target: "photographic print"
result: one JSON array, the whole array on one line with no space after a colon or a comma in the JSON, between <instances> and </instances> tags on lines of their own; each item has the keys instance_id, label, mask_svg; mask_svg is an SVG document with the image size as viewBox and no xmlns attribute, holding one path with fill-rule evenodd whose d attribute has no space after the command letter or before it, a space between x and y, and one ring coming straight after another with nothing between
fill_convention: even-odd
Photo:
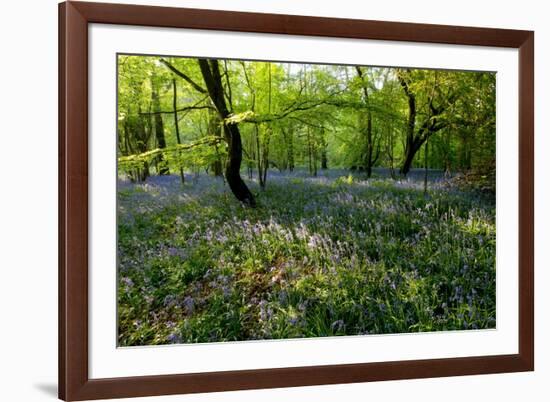
<instances>
[{"instance_id":1,"label":"photographic print","mask_svg":"<svg viewBox=\"0 0 550 402\"><path fill-rule=\"evenodd\" d=\"M496 74L492 72L235 60L121 54L117 55L117 272L118 346L130 346L413 333L418 332L496 329Z\"/></svg>"}]
</instances>

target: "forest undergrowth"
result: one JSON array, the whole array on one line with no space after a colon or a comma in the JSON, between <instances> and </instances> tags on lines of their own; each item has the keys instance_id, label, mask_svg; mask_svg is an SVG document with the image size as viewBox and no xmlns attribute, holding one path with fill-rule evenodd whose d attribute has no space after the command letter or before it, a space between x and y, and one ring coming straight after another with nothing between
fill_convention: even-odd
<instances>
[{"instance_id":1,"label":"forest undergrowth","mask_svg":"<svg viewBox=\"0 0 550 402\"><path fill-rule=\"evenodd\" d=\"M396 180L375 172L369 180L345 170L326 170L314 178L300 172L284 174L270 171L266 189L262 191L255 180L246 180L257 199L257 208L247 207L236 201L221 177L188 174L184 186L177 175L151 176L143 184L118 179L118 343L123 346L376 334L496 328L495 274L495 198L474 190L453 188L434 171L429 178L429 190L424 192L422 179L412 171L407 180Z\"/></svg>"}]
</instances>

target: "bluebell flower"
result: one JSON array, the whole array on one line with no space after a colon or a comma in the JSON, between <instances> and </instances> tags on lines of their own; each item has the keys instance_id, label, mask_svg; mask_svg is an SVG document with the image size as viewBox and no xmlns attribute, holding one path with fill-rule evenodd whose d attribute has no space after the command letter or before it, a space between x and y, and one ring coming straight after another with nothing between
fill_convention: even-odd
<instances>
[{"instance_id":1,"label":"bluebell flower","mask_svg":"<svg viewBox=\"0 0 550 402\"><path fill-rule=\"evenodd\" d=\"M183 302L183 305L185 309L186 313L190 315L193 314L194 310L195 303L194 299L190 296L186 296Z\"/></svg>"}]
</instances>

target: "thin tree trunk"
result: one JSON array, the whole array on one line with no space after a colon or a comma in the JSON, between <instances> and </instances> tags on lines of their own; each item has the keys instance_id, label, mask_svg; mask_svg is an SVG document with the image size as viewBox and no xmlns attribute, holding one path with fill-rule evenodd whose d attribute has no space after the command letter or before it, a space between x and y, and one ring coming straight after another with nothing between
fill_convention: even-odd
<instances>
[{"instance_id":1,"label":"thin tree trunk","mask_svg":"<svg viewBox=\"0 0 550 402\"><path fill-rule=\"evenodd\" d=\"M263 189L264 187L263 181L262 154L260 146L260 136L258 124L255 123L254 126L255 139L256 147L257 169L258 173L258 180L261 188Z\"/></svg>"},{"instance_id":2,"label":"thin tree trunk","mask_svg":"<svg viewBox=\"0 0 550 402\"><path fill-rule=\"evenodd\" d=\"M312 148L310 130L309 125L306 129L307 133L308 153L308 160L309 174L312 175L313 173L312 154Z\"/></svg>"},{"instance_id":3,"label":"thin tree trunk","mask_svg":"<svg viewBox=\"0 0 550 402\"><path fill-rule=\"evenodd\" d=\"M251 180L253 179L253 173L254 163L256 159L256 157L254 147L254 142L253 140L249 142L249 151L248 155L249 160L247 162L248 177L250 181Z\"/></svg>"},{"instance_id":4,"label":"thin tree trunk","mask_svg":"<svg viewBox=\"0 0 550 402\"><path fill-rule=\"evenodd\" d=\"M261 184L263 189L266 187L267 173L269 166L269 149L271 133L271 129L270 126L267 130L268 134L267 133L267 137L265 140L262 159L263 159L263 176Z\"/></svg>"},{"instance_id":5,"label":"thin tree trunk","mask_svg":"<svg viewBox=\"0 0 550 402\"><path fill-rule=\"evenodd\" d=\"M394 157L394 143L393 132L393 128L392 124L390 124L389 131L389 150L388 154L390 162L390 172L392 179L395 179Z\"/></svg>"},{"instance_id":6,"label":"thin tree trunk","mask_svg":"<svg viewBox=\"0 0 550 402\"><path fill-rule=\"evenodd\" d=\"M291 131L289 135L288 153L289 165L289 169L292 173L295 167L294 154L294 149L293 132Z\"/></svg>"},{"instance_id":7,"label":"thin tree trunk","mask_svg":"<svg viewBox=\"0 0 550 402\"><path fill-rule=\"evenodd\" d=\"M445 178L447 178L451 177L451 169L450 148L450 137L449 130L446 130L445 134L444 147L444 158Z\"/></svg>"},{"instance_id":8,"label":"thin tree trunk","mask_svg":"<svg viewBox=\"0 0 550 402\"><path fill-rule=\"evenodd\" d=\"M294 161L293 138L293 134L292 130L288 131L283 129L282 132L284 140L284 142L286 146L286 157L287 161L286 165L289 171L292 172L294 168Z\"/></svg>"},{"instance_id":9,"label":"thin tree trunk","mask_svg":"<svg viewBox=\"0 0 550 402\"><path fill-rule=\"evenodd\" d=\"M208 129L210 135L221 137L222 133L221 132L221 128L219 118L215 112L209 115L209 125ZM211 165L213 175L218 177L223 175L222 161L216 146L216 151L217 157L215 161Z\"/></svg>"},{"instance_id":10,"label":"thin tree trunk","mask_svg":"<svg viewBox=\"0 0 550 402\"><path fill-rule=\"evenodd\" d=\"M367 110L367 126L365 132L366 140L365 159L364 163L366 171L367 178L370 178L372 174L373 156L373 151L374 147L373 143L372 126L372 113L370 107L369 95L367 85L364 81L363 77L363 73L360 67L356 66L357 75L360 79L362 83L363 93L363 100L366 106Z\"/></svg>"},{"instance_id":11,"label":"thin tree trunk","mask_svg":"<svg viewBox=\"0 0 550 402\"><path fill-rule=\"evenodd\" d=\"M142 153L147 151L151 132L152 128L150 124L150 120L145 117L140 115L137 122L137 132L139 140L137 146L138 153ZM138 180L142 182L146 180L150 176L149 166L149 162L144 162L143 167L138 169Z\"/></svg>"},{"instance_id":12,"label":"thin tree trunk","mask_svg":"<svg viewBox=\"0 0 550 402\"><path fill-rule=\"evenodd\" d=\"M414 150L414 137L416 117L416 97L410 90L406 79L401 74L397 74L398 78L403 89L407 97L409 113L408 116L406 140L405 151L405 158L402 166L399 172L404 176L408 175L416 150Z\"/></svg>"},{"instance_id":13,"label":"thin tree trunk","mask_svg":"<svg viewBox=\"0 0 550 402\"><path fill-rule=\"evenodd\" d=\"M317 153L315 150L313 153L313 176L317 177Z\"/></svg>"},{"instance_id":14,"label":"thin tree trunk","mask_svg":"<svg viewBox=\"0 0 550 402\"><path fill-rule=\"evenodd\" d=\"M261 164L261 159L258 127L256 123L254 126L254 137L250 144L251 155L253 160L247 163L249 180L253 178L253 168L255 162L257 167L258 173L258 179L261 187L263 187L262 183ZM246 83L250 92L251 96L251 104L250 108L253 113L255 112L256 98L256 93L254 87L253 87L246 69L246 66L244 62L240 62L242 67Z\"/></svg>"},{"instance_id":15,"label":"thin tree trunk","mask_svg":"<svg viewBox=\"0 0 550 402\"><path fill-rule=\"evenodd\" d=\"M322 139L321 158L321 169L324 170L328 169L328 167L327 150L328 146L324 130L323 130L322 134Z\"/></svg>"},{"instance_id":16,"label":"thin tree trunk","mask_svg":"<svg viewBox=\"0 0 550 402\"><path fill-rule=\"evenodd\" d=\"M161 150L166 148L166 144L162 114L156 113L154 116L154 120L155 134L158 146ZM153 109L157 112L161 112L160 104L160 100L157 85L155 81L155 77L153 75L151 78L152 92L152 99ZM169 170L168 166L164 161L162 152L157 159L157 169L159 174L162 175L169 174Z\"/></svg>"},{"instance_id":17,"label":"thin tree trunk","mask_svg":"<svg viewBox=\"0 0 550 402\"><path fill-rule=\"evenodd\" d=\"M425 145L425 159L424 163L425 165L424 184L424 193L427 194L428 184L428 144L429 144L428 140L426 140Z\"/></svg>"},{"instance_id":18,"label":"thin tree trunk","mask_svg":"<svg viewBox=\"0 0 550 402\"><path fill-rule=\"evenodd\" d=\"M263 153L262 157L263 161L263 178L261 183L262 185L262 189L265 189L267 177L267 172L269 168L269 151L270 141L272 133L272 129L269 125L266 131L266 137L264 141L263 148ZM272 85L271 62L268 65L268 114L272 113L271 112L272 92Z\"/></svg>"},{"instance_id":19,"label":"thin tree trunk","mask_svg":"<svg viewBox=\"0 0 550 402\"><path fill-rule=\"evenodd\" d=\"M176 80L172 78L173 92L173 102L174 118L174 122L177 142L179 146L181 143L181 139L180 135L178 119L177 104L177 89ZM185 182L185 178L183 169L180 164L179 170L180 174L181 182L183 185Z\"/></svg>"},{"instance_id":20,"label":"thin tree trunk","mask_svg":"<svg viewBox=\"0 0 550 402\"><path fill-rule=\"evenodd\" d=\"M321 169L324 170L328 169L327 153L326 148L323 148L321 152Z\"/></svg>"}]
</instances>

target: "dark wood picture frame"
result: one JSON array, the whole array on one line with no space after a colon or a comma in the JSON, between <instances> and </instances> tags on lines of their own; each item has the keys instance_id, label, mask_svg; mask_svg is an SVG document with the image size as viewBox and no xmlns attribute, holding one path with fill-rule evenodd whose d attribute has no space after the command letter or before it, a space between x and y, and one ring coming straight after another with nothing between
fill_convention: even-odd
<instances>
[{"instance_id":1,"label":"dark wood picture frame","mask_svg":"<svg viewBox=\"0 0 550 402\"><path fill-rule=\"evenodd\" d=\"M534 71L534 32L527 31L311 17L97 3L66 2L59 5L59 398L66 400L79 400L298 386L525 371L534 371ZM505 355L284 368L100 379L89 379L88 372L88 101L88 27L90 23L182 28L400 41L519 48L519 234L519 354Z\"/></svg>"}]
</instances>

